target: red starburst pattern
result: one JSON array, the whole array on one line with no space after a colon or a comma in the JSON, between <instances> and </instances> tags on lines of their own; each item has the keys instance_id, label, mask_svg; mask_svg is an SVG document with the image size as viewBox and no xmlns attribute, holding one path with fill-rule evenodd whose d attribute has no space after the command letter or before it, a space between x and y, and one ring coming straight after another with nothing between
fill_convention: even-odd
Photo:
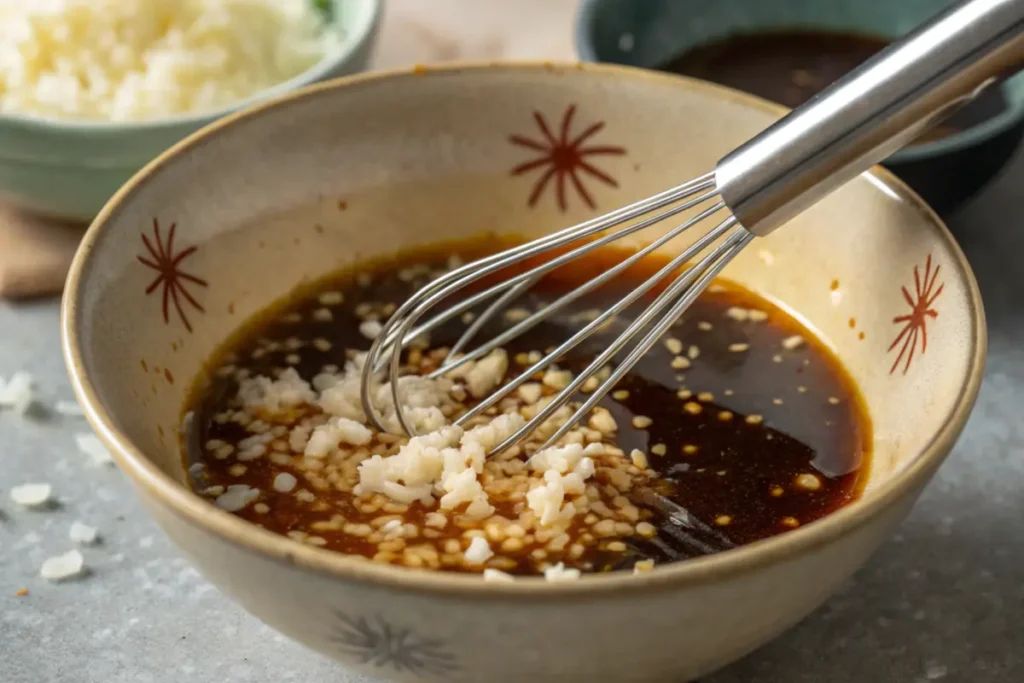
<instances>
[{"instance_id":1,"label":"red starburst pattern","mask_svg":"<svg viewBox=\"0 0 1024 683\"><path fill-rule=\"evenodd\" d=\"M615 179L589 162L586 158L597 156L621 156L626 154L625 148L619 146L585 145L606 126L604 121L594 122L577 134L573 134L573 121L576 111L576 104L571 104L563 114L557 136L540 112L535 111L533 116L542 137L537 140L518 135L509 135L509 141L515 145L537 152L541 155L511 169L511 175L517 176L543 169L534 186L528 200L528 205L533 208L549 185L554 182L556 203L563 213L568 207L566 184L570 183L578 196L592 209L597 207L593 197L582 180L588 176L612 187L619 187Z\"/></svg>"},{"instance_id":2,"label":"red starburst pattern","mask_svg":"<svg viewBox=\"0 0 1024 683\"><path fill-rule=\"evenodd\" d=\"M888 349L890 353L899 346L899 353L890 369L890 375L894 373L903 361L902 374L906 374L912 362L919 344L922 355L927 349L927 324L929 318L937 318L938 313L932 306L943 290L944 285L937 281L940 269L936 264L934 270L930 253L926 260L923 277L918 266L914 266L914 291L913 295L906 287L902 287L902 294L910 308L910 313L893 318L893 323L903 327Z\"/></svg>"},{"instance_id":3,"label":"red starburst pattern","mask_svg":"<svg viewBox=\"0 0 1024 683\"><path fill-rule=\"evenodd\" d=\"M186 330L191 333L192 328L185 311L185 303L203 314L205 310L189 291L189 286L208 287L208 282L182 270L181 264L196 251L197 247L191 246L175 254L175 241L176 224L170 224L165 242L161 235L161 230L158 220L154 217L152 240L144 232L140 236L149 255L137 255L138 261L158 274L145 290L147 296L160 289L162 300L162 313L164 321L169 324L170 316L170 308L172 304Z\"/></svg>"}]
</instances>

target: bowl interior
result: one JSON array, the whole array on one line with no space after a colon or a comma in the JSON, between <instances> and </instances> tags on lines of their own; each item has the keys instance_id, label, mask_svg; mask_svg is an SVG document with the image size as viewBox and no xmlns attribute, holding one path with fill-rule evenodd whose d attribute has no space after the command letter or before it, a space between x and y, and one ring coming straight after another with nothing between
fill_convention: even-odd
<instances>
[{"instance_id":1,"label":"bowl interior","mask_svg":"<svg viewBox=\"0 0 1024 683\"><path fill-rule=\"evenodd\" d=\"M356 77L234 117L174 149L123 190L93 225L71 274L64 319L72 372L123 456L182 486L185 480L177 436L184 401L192 381L216 348L246 319L304 282L368 257L423 244L493 232L539 236L709 171L722 154L775 119L780 110L749 97L700 82L621 68L536 65L450 69L435 72ZM873 423L874 454L865 498L894 480L919 457L942 458L935 436L946 428L979 371L984 335L977 291L960 251L933 214L888 175L864 174L778 232L752 243L726 271L727 276L786 306L835 349L865 396ZM579 182L544 181L551 163L528 164L576 142L586 164L570 168ZM661 224L640 233L637 241L648 242L670 226ZM665 248L678 253L689 241L681 239ZM227 516L210 505L208 514Z\"/></svg>"},{"instance_id":2,"label":"bowl interior","mask_svg":"<svg viewBox=\"0 0 1024 683\"><path fill-rule=\"evenodd\" d=\"M649 68L658 67L691 48L737 34L798 28L842 32L896 38L910 31L955 2L951 0L904 0L900 2L844 0L821 2L814 0L726 0L710 3L693 0L659 0L637 3L626 0L585 0L579 14L576 41L582 59ZM1024 75L1019 75L1001 84L1005 103L1003 111L958 134L897 152L894 158L909 160L932 156L977 143L1006 130L1024 118Z\"/></svg>"}]
</instances>

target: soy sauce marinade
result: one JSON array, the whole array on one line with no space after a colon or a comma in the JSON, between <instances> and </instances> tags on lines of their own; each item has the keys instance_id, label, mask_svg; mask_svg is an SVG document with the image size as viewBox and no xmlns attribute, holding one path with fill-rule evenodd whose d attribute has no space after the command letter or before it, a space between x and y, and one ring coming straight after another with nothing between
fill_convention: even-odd
<instances>
[{"instance_id":1,"label":"soy sauce marinade","mask_svg":"<svg viewBox=\"0 0 1024 683\"><path fill-rule=\"evenodd\" d=\"M544 564L558 561L585 571L601 571L671 561L714 552L790 530L824 516L858 497L870 441L870 426L855 387L837 360L794 319L756 294L723 280L712 287L602 402L619 426L614 441L627 453L639 448L654 476L623 498L612 498L606 481L598 486L618 505L636 505L634 531L650 523L658 532L617 534L595 540L573 556L528 546L502 545L500 569L512 574L537 573ZM404 563L354 531L353 524L371 524L383 511L362 512L349 491L305 485L308 472L295 465L303 456L282 454L240 461L236 455L251 431L222 417L231 413L240 378L273 374L291 366L305 379L345 364L347 349L367 349L371 342L359 328L369 319L381 319L445 266L436 250L408 254L337 275L266 314L232 340L195 392L193 428L185 446L195 489L213 497L229 486L243 484L260 491L258 501L232 511L267 529L334 550ZM619 278L505 346L510 361L506 380L519 373L539 352L560 343L664 264L663 258L648 258ZM624 259L625 251L605 248L577 262L568 274L561 271L510 308L518 312L534 310ZM613 340L641 309L620 316L561 361L558 366L577 373ZM641 492L654 490L684 507L698 522L681 537ZM477 571L452 561L443 544L465 532L452 526L426 531L440 550L438 568ZM431 334L430 348L451 346L466 326L457 318ZM401 521L421 528L432 510L415 503L402 512ZM288 492L275 491L275 480L282 472L294 476L297 484ZM455 245L466 259L484 254L480 242ZM481 334L484 340L512 323L500 318ZM498 512L513 519L523 505L498 504ZM345 519L341 529L327 521Z\"/></svg>"},{"instance_id":2,"label":"soy sauce marinade","mask_svg":"<svg viewBox=\"0 0 1024 683\"><path fill-rule=\"evenodd\" d=\"M798 107L885 48L891 41L884 37L833 31L795 29L731 35L688 50L658 68L663 71L685 75L713 82L747 92L792 108ZM933 142L971 128L1006 111L1008 104L999 88L986 90L944 122L924 132L913 144Z\"/></svg>"}]
</instances>

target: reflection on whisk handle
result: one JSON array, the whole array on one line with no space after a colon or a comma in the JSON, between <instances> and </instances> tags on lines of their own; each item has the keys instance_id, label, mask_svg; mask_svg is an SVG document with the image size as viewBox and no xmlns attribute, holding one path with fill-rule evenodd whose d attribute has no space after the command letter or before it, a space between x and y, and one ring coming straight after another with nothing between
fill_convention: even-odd
<instances>
[{"instance_id":1,"label":"reflection on whisk handle","mask_svg":"<svg viewBox=\"0 0 1024 683\"><path fill-rule=\"evenodd\" d=\"M835 189L917 137L924 130L947 117L1006 72L1020 70L1024 56L1024 0L969 0L946 11L894 44L721 160L714 172L719 193L740 224L758 236L769 233Z\"/></svg>"}]
</instances>

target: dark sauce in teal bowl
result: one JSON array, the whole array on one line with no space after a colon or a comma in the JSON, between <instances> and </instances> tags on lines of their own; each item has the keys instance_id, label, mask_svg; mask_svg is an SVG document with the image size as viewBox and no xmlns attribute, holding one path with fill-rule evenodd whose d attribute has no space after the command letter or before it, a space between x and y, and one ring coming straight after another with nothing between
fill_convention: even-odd
<instances>
[{"instance_id":1,"label":"dark sauce in teal bowl","mask_svg":"<svg viewBox=\"0 0 1024 683\"><path fill-rule=\"evenodd\" d=\"M858 34L797 29L734 35L693 48L662 65L657 69L705 80L750 93L790 108L798 107L888 45L890 41L885 38ZM923 133L914 144L925 144L957 134L1006 111L1007 102L999 89L993 89L985 92L976 100L939 125Z\"/></svg>"}]
</instances>

